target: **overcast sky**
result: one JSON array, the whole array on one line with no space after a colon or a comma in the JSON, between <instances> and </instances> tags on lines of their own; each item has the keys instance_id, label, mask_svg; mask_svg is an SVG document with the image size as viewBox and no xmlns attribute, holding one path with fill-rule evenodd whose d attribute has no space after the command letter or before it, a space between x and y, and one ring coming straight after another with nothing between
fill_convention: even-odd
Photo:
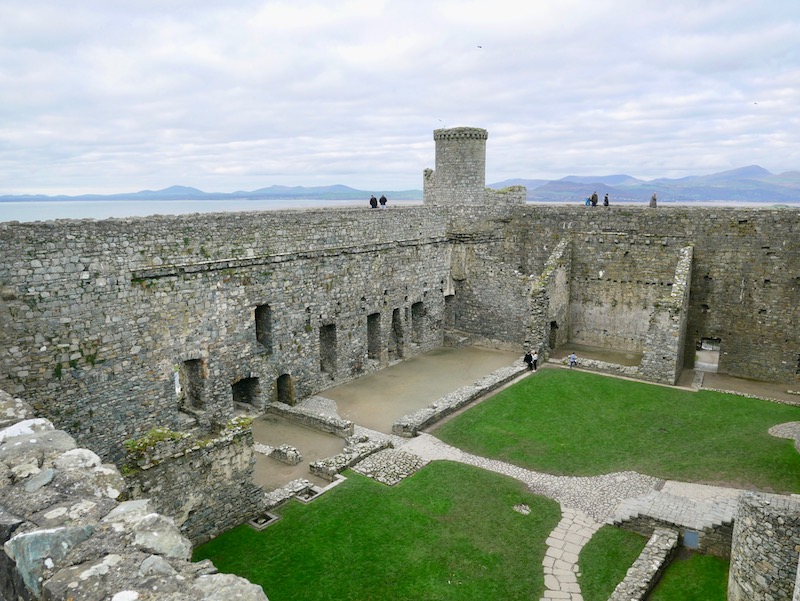
<instances>
[{"instance_id":1,"label":"overcast sky","mask_svg":"<svg viewBox=\"0 0 800 601\"><path fill-rule=\"evenodd\" d=\"M796 0L285 0L1 0L0 5L0 193L111 193L163 188L175 184L225 192L277 185L344 185L374 191L422 188L422 169L434 166L433 129L469 125L487 129L487 184L510 178L556 179L569 175L627 174L644 179L706 174L756 163L774 173L800 169L800 1Z\"/></svg>"}]
</instances>

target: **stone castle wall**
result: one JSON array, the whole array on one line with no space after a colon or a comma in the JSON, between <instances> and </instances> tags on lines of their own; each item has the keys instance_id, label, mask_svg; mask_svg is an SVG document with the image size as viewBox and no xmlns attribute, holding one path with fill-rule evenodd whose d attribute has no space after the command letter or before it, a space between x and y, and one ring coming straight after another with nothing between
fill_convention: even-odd
<instances>
[{"instance_id":1,"label":"stone castle wall","mask_svg":"<svg viewBox=\"0 0 800 601\"><path fill-rule=\"evenodd\" d=\"M670 300L681 249L693 246L682 362L690 368L694 363L695 343L704 337L721 339L720 371L751 378L787 382L797 381L800 333L786 326L800 320L800 241L793 233L800 225L800 211L771 209L669 207L656 209L617 206L592 208L577 205L530 205L516 210L503 235L509 242L508 247L524 250L518 257L522 274L539 275L558 242L567 236L572 242L572 272L570 282L570 338L580 337L592 343L641 345L655 304ZM509 254L502 254L497 261L508 261ZM619 307L631 309L615 311L614 300ZM486 257L489 266L494 257Z\"/></svg>"},{"instance_id":2,"label":"stone castle wall","mask_svg":"<svg viewBox=\"0 0 800 601\"><path fill-rule=\"evenodd\" d=\"M501 346L521 349L526 340L546 351L550 344L550 323L558 324L557 339L642 351L670 326L669 309L682 248L693 246L688 303L675 332L662 340L686 340L677 353L691 367L695 343L702 338L721 338L720 372L775 381L795 381L800 333L786 325L800 321L800 244L793 232L800 230L798 212L781 210L616 207L591 209L580 206L517 206L512 203L487 207L351 209L0 225L0 306L3 385L106 457L119 457L119 443L157 426L180 429L184 412L206 429L230 420L237 400L258 410L278 399L288 402L443 344L444 322ZM569 240L568 258L546 299L532 300L533 290L560 242ZM194 368L190 402L178 398L175 377ZM267 312L266 333L257 331L261 310ZM673 357L666 374L682 363Z\"/></svg>"},{"instance_id":3,"label":"stone castle wall","mask_svg":"<svg viewBox=\"0 0 800 601\"><path fill-rule=\"evenodd\" d=\"M156 511L149 499L126 500L125 482L115 465L101 463L101 459L89 449L79 448L73 438L44 419L36 419L30 406L0 390L0 581L0 599L15 600L47 599L53 601L168 598L174 601L237 599L244 601L268 601L262 588L236 576L218 573L210 561L190 562L191 543L178 529L172 519Z\"/></svg>"},{"instance_id":4,"label":"stone castle wall","mask_svg":"<svg viewBox=\"0 0 800 601\"><path fill-rule=\"evenodd\" d=\"M776 599L792 599L798 592L795 587L798 567L798 550L800 546L800 502L783 497L761 493L744 493L740 499L734 530L728 586L728 600L733 601L764 601Z\"/></svg>"},{"instance_id":5,"label":"stone castle wall","mask_svg":"<svg viewBox=\"0 0 800 601\"><path fill-rule=\"evenodd\" d=\"M233 416L234 385L244 380L237 397L259 408L276 399L278 378L288 377L291 394L298 398L441 345L443 336L444 289L450 284L444 221L434 211L417 207L378 211L330 210L201 215L101 221L72 221L0 225L2 317L0 373L3 385L105 456L119 457L119 442L158 426L177 429L181 423L174 376L186 364L195 366L192 417L205 426L225 423ZM258 308L266 308L266 332L256 332Z\"/></svg>"},{"instance_id":6,"label":"stone castle wall","mask_svg":"<svg viewBox=\"0 0 800 601\"><path fill-rule=\"evenodd\" d=\"M213 437L198 438L191 436L149 443L147 435L138 441L140 448L129 452L123 472L130 496L137 499L148 498L154 510L172 519L183 535L195 545L201 544L230 529L256 517L266 511L264 491L253 483L253 472L256 463L250 419L235 418L221 433Z\"/></svg>"}]
</instances>

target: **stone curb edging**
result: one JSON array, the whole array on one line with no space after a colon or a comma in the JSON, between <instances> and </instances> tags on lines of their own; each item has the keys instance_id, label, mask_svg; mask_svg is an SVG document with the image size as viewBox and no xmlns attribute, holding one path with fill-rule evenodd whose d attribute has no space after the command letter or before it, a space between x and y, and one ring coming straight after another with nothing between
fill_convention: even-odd
<instances>
[{"instance_id":1,"label":"stone curb edging","mask_svg":"<svg viewBox=\"0 0 800 601\"><path fill-rule=\"evenodd\" d=\"M474 384L463 387L438 399L426 407L404 416L397 420L391 428L394 435L410 438L417 436L421 430L464 407L478 398L496 389L527 371L527 366L519 359L509 366L501 368L477 380Z\"/></svg>"},{"instance_id":2,"label":"stone curb edging","mask_svg":"<svg viewBox=\"0 0 800 601\"><path fill-rule=\"evenodd\" d=\"M622 582L618 584L608 601L640 601L644 600L657 581L663 571L669 563L678 546L679 534L675 530L663 528L656 528L639 556L628 571Z\"/></svg>"}]
</instances>

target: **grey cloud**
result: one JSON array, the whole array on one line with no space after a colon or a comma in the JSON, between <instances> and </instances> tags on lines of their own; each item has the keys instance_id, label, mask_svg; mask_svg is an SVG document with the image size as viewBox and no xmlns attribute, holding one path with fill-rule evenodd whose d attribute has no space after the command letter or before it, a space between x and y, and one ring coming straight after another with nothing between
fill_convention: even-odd
<instances>
[{"instance_id":1,"label":"grey cloud","mask_svg":"<svg viewBox=\"0 0 800 601\"><path fill-rule=\"evenodd\" d=\"M489 129L488 179L558 177L573 173L627 173L640 177L678 176L757 163L773 171L797 169L800 128L797 123L800 16L794 4L779 0L643 3L631 0L522 4L510 0L337 2L243 0L230 7L211 1L88 1L70 5L50 0L28 3L10 0L0 11L0 192L114 192L181 184L222 191L266 186L339 183L365 188L401 189L421 186L421 170L433 163L432 129L466 124Z\"/></svg>"}]
</instances>

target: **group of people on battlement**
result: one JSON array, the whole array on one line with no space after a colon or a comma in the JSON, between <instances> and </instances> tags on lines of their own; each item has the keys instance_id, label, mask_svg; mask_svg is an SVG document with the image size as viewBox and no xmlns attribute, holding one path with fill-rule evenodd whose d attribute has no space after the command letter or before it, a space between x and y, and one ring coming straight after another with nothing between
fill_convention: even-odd
<instances>
[{"instance_id":1,"label":"group of people on battlement","mask_svg":"<svg viewBox=\"0 0 800 601\"><path fill-rule=\"evenodd\" d=\"M584 203L587 207L588 206L594 207L598 205L598 195L596 190L591 196L587 197ZM654 192L649 202L649 208L657 208L657 194ZM603 200L603 206L609 207L609 197L608 193L606 193Z\"/></svg>"},{"instance_id":2,"label":"group of people on battlement","mask_svg":"<svg viewBox=\"0 0 800 601\"><path fill-rule=\"evenodd\" d=\"M598 205L598 196L596 191L589 197L587 197L584 204L587 206L591 206L594 207ZM609 206L609 196L606 192L603 202L603 206Z\"/></svg>"},{"instance_id":3,"label":"group of people on battlement","mask_svg":"<svg viewBox=\"0 0 800 601\"><path fill-rule=\"evenodd\" d=\"M376 208L380 205L381 208L386 208L387 198L383 194L378 200L373 194L369 201L371 208Z\"/></svg>"}]
</instances>

